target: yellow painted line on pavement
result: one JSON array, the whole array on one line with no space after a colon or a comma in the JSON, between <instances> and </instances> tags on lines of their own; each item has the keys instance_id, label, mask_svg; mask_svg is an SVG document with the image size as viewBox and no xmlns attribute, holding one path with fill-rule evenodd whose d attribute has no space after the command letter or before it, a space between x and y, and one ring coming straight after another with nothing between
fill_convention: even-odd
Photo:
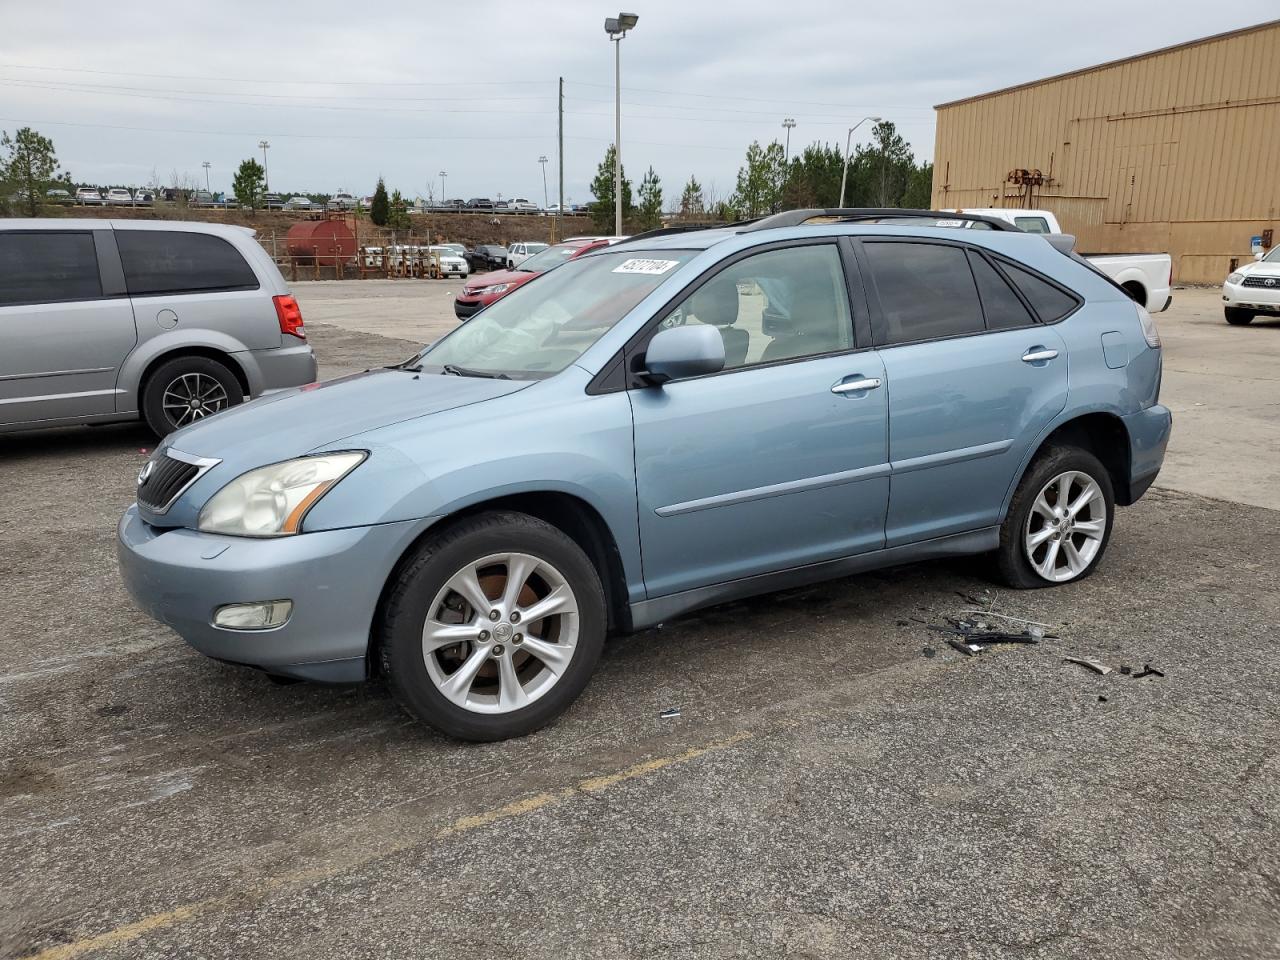
<instances>
[{"instance_id":1,"label":"yellow painted line on pavement","mask_svg":"<svg viewBox=\"0 0 1280 960\"><path fill-rule=\"evenodd\" d=\"M183 924L221 907L260 899L280 888L325 881L344 871L419 845L412 840L375 850L351 860L343 860L327 868L307 870L261 881L249 890L195 902L152 915L104 933L50 948L30 956L26 960L66 960L129 943L152 932ZM751 738L751 732L743 731L732 736L675 754L642 762L613 773L581 780L575 785L556 792L545 792L480 813L459 818L436 832L429 840L441 840L487 826L495 822L528 814L576 796L595 794L615 786L735 745Z\"/></svg>"}]
</instances>

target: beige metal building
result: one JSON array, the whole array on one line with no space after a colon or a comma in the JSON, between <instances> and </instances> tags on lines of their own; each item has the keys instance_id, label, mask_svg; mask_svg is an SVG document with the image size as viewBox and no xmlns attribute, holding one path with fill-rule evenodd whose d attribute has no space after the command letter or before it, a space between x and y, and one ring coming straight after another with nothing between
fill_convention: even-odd
<instances>
[{"instance_id":1,"label":"beige metal building","mask_svg":"<svg viewBox=\"0 0 1280 960\"><path fill-rule=\"evenodd\" d=\"M1085 252L1167 251L1173 255L1176 281L1219 283L1235 264L1251 257L1251 237L1264 236L1266 245L1280 241L1280 21L1273 21L938 106L933 191L934 207L1039 207L1052 210Z\"/></svg>"}]
</instances>

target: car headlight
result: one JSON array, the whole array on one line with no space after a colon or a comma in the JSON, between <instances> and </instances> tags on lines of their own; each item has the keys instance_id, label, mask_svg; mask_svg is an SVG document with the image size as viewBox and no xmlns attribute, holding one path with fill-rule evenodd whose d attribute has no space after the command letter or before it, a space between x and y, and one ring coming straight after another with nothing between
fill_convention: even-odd
<instances>
[{"instance_id":1,"label":"car headlight","mask_svg":"<svg viewBox=\"0 0 1280 960\"><path fill-rule=\"evenodd\" d=\"M1244 274L1241 272L1233 272L1227 277L1227 282L1234 284L1239 284L1243 282L1244 278Z\"/></svg>"},{"instance_id":2,"label":"car headlight","mask_svg":"<svg viewBox=\"0 0 1280 960\"><path fill-rule=\"evenodd\" d=\"M481 288L475 292L479 295L502 293L508 290L512 285L509 283L500 283Z\"/></svg>"},{"instance_id":3,"label":"car headlight","mask_svg":"<svg viewBox=\"0 0 1280 960\"><path fill-rule=\"evenodd\" d=\"M297 534L307 513L323 495L368 456L365 451L352 451L299 458L251 470L233 480L216 493L199 512L197 526L203 532L255 537L273 537Z\"/></svg>"}]
</instances>

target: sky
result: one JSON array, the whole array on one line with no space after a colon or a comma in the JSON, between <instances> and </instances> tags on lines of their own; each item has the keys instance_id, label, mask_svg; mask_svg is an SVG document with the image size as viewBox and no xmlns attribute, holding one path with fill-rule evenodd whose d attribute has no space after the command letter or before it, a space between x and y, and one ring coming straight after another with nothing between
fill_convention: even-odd
<instances>
[{"instance_id":1,"label":"sky","mask_svg":"<svg viewBox=\"0 0 1280 960\"><path fill-rule=\"evenodd\" d=\"M370 194L379 175L407 196L542 200L545 155L546 200L557 201L557 78L565 79L565 202L589 202L589 183L614 134L614 48L602 26L616 9L578 0L472 0L422 4L225 0L181 11L170 2L0 1L0 130L30 125L53 140L61 163L75 180L104 185L205 183L204 161L214 192L228 190L236 166L268 139L268 178L273 191ZM1268 16L1262 5L1221 6L1198 0L1166 0L1162 3L1084 0L1037 10L1023 2L822 3L805 0L633 0L638 26L621 42L623 163L634 185L650 165L659 174L668 206L692 174L717 198L731 193L747 144L784 139L783 118L793 118L791 153L812 142L843 143L848 128L867 115L891 119L921 159L932 159L935 104L1259 22ZM853 135L857 144L871 129L867 122Z\"/></svg>"}]
</instances>

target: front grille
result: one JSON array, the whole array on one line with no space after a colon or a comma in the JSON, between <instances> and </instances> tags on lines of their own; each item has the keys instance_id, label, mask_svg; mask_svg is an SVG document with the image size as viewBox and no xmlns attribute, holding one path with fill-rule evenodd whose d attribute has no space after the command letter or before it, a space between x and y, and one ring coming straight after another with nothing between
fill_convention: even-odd
<instances>
[{"instance_id":1,"label":"front grille","mask_svg":"<svg viewBox=\"0 0 1280 960\"><path fill-rule=\"evenodd\" d=\"M164 513L180 495L203 473L219 461L193 457L176 451L169 451L162 457L152 461L139 477L137 498L139 503L158 513Z\"/></svg>"},{"instance_id":2,"label":"front grille","mask_svg":"<svg viewBox=\"0 0 1280 960\"><path fill-rule=\"evenodd\" d=\"M1273 289L1280 293L1280 277L1246 276L1243 282L1243 287L1249 287Z\"/></svg>"}]
</instances>

